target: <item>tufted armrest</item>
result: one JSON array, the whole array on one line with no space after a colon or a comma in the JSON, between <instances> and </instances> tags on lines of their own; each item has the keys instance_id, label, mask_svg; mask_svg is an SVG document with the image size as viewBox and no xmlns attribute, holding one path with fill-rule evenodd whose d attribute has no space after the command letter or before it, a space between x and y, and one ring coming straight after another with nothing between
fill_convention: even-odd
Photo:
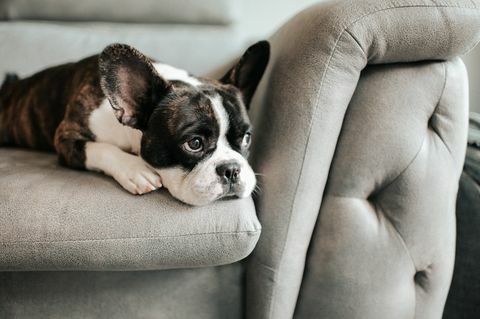
<instances>
[{"instance_id":1,"label":"tufted armrest","mask_svg":"<svg viewBox=\"0 0 480 319\"><path fill-rule=\"evenodd\" d=\"M377 319L394 317L432 319L441 317L453 270L455 234L455 201L460 170L463 160L458 157L465 153L468 106L467 78L464 66L459 58L451 61L370 66L364 70L348 108L334 155L319 215L311 242L296 310L297 318L327 317L332 318L360 318ZM344 305L355 304L354 308Z\"/></svg>"},{"instance_id":2,"label":"tufted armrest","mask_svg":"<svg viewBox=\"0 0 480 319\"><path fill-rule=\"evenodd\" d=\"M254 142L253 162L255 167L264 177L261 182L262 195L257 202L257 210L263 226L263 233L251 259L247 277L247 313L252 318L289 318L293 315L302 279L306 255L321 206L325 204L323 194L346 111L356 87L362 70L369 64L399 63L429 60L446 60L469 51L480 40L480 1L433 1L421 0L399 1L382 1L364 0L328 2L311 7L290 20L271 38L272 50L271 62L253 102L252 111L255 126L260 133ZM450 151L453 163L449 168L452 180L458 179L463 158L465 136L460 112L451 122L441 115L432 119L431 124L440 123L443 128L460 127L458 134L445 134L439 131ZM465 96L464 86L453 89ZM426 196L420 188L417 196ZM456 193L454 187L447 192Z\"/></svg>"}]
</instances>

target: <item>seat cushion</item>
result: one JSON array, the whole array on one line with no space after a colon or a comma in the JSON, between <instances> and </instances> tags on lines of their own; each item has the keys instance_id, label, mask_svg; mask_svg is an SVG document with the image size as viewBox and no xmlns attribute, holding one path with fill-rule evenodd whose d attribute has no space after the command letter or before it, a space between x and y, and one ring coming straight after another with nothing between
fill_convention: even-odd
<instances>
[{"instance_id":1,"label":"seat cushion","mask_svg":"<svg viewBox=\"0 0 480 319\"><path fill-rule=\"evenodd\" d=\"M255 246L261 232L252 199L223 200L205 207L192 207L174 200L165 189L142 196L132 195L123 190L113 179L97 173L73 170L57 166L56 155L9 148L0 148L0 271L21 270L134 270L180 268L218 265L235 262L247 256Z\"/></svg>"},{"instance_id":2,"label":"seat cushion","mask_svg":"<svg viewBox=\"0 0 480 319\"><path fill-rule=\"evenodd\" d=\"M126 0L85 0L81 1L73 0L45 0L41 1L25 0L8 0L0 2L0 18L10 20L51 20L74 21L100 21L123 22L158 23L188 23L211 24L228 24L236 20L237 9L235 0L205 0L201 1L189 0L138 0L134 2Z\"/></svg>"}]
</instances>

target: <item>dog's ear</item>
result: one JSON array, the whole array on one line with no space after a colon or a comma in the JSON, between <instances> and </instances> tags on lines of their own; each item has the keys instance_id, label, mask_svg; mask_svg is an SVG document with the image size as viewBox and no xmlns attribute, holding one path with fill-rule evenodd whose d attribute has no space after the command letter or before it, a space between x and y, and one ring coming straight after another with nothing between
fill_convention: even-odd
<instances>
[{"instance_id":1,"label":"dog's ear","mask_svg":"<svg viewBox=\"0 0 480 319\"><path fill-rule=\"evenodd\" d=\"M170 85L166 80L159 76L149 59L137 50L130 46L123 44L113 44L106 47L101 54L99 58L99 67L101 88L108 99L112 107L117 118L121 123L141 130L146 128L147 124L155 103L168 92Z\"/></svg>"},{"instance_id":2,"label":"dog's ear","mask_svg":"<svg viewBox=\"0 0 480 319\"><path fill-rule=\"evenodd\" d=\"M260 41L249 47L236 65L232 68L222 77L220 81L226 84L231 84L239 88L242 93L245 104L248 108L252 97L262 77L268 63L270 55L270 44L266 41Z\"/></svg>"}]
</instances>

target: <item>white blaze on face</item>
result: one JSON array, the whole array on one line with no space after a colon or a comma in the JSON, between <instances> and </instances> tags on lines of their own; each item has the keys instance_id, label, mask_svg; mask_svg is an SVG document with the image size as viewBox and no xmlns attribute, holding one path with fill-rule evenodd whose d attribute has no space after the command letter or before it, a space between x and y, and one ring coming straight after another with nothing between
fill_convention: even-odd
<instances>
[{"instance_id":1,"label":"white blaze on face","mask_svg":"<svg viewBox=\"0 0 480 319\"><path fill-rule=\"evenodd\" d=\"M180 168L157 169L162 178L163 185L171 192L173 196L187 203L194 205L202 205L207 204L225 195L226 187L222 182L216 171L217 166L223 163L235 161L239 164L240 168L238 183L234 188L235 194L239 197L246 197L250 195L256 184L255 174L245 158L239 153L232 149L227 140L227 134L229 127L229 118L220 96L217 95L211 98L211 104L219 125L219 136L216 148L212 155L197 164L192 171L188 172Z\"/></svg>"},{"instance_id":2,"label":"white blaze on face","mask_svg":"<svg viewBox=\"0 0 480 319\"><path fill-rule=\"evenodd\" d=\"M228 143L226 135L230 124L228 115L223 105L221 97L217 95L210 99L211 101L212 107L216 117L219 124L219 138L217 144L217 148L222 147L228 146Z\"/></svg>"}]
</instances>

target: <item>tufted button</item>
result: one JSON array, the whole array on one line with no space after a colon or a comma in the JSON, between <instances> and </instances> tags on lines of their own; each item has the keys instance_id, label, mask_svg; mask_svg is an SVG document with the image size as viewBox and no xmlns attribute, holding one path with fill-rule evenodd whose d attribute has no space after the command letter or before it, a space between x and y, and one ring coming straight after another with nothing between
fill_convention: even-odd
<instances>
[{"instance_id":1,"label":"tufted button","mask_svg":"<svg viewBox=\"0 0 480 319\"><path fill-rule=\"evenodd\" d=\"M426 269L417 271L414 276L414 280L415 284L419 286L425 290L428 286L429 278L429 269L432 267L430 266Z\"/></svg>"},{"instance_id":2,"label":"tufted button","mask_svg":"<svg viewBox=\"0 0 480 319\"><path fill-rule=\"evenodd\" d=\"M427 122L427 125L428 129L433 130L434 130L433 127L433 123L432 125L433 119L433 117L435 113L436 108L433 113L430 116Z\"/></svg>"},{"instance_id":3,"label":"tufted button","mask_svg":"<svg viewBox=\"0 0 480 319\"><path fill-rule=\"evenodd\" d=\"M373 204L377 199L376 198L377 195L379 194L380 190L376 190L374 191L365 199L369 202Z\"/></svg>"}]
</instances>

